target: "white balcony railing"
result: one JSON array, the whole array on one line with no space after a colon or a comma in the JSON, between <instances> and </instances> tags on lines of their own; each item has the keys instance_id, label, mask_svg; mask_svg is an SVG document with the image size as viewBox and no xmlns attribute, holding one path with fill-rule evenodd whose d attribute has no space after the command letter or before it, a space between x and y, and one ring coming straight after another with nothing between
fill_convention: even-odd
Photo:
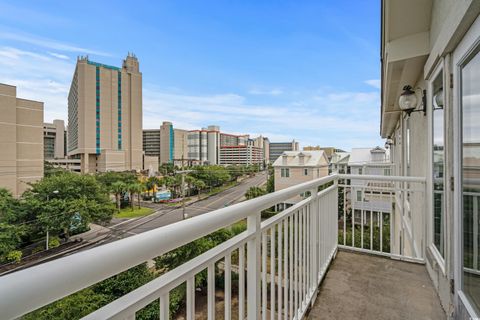
<instances>
[{"instance_id":1,"label":"white balcony railing","mask_svg":"<svg viewBox=\"0 0 480 320\"><path fill-rule=\"evenodd\" d=\"M412 192L424 192L424 178L339 175L335 174L176 223L1 277L0 282L0 308L3 319L16 318L36 309L197 239L241 220L247 219L247 230L113 302L85 317L85 319L134 319L136 312L156 300L160 300L160 319L169 319L169 292L182 283L186 283L186 319L195 319L195 275L207 269L207 297L208 319L215 319L215 284L216 266L221 261L224 274L224 291L225 319L232 319L232 272L238 273L238 315L241 319L302 319L316 297L318 288L337 250L338 232L342 233L342 247L400 257L407 256L417 261L423 261L422 240L415 237L424 227L416 225L425 211L413 212L413 208L407 207ZM379 205L380 210L368 210L368 206L355 203L356 189L348 181L359 177L372 183L361 186L361 195L390 203L389 211ZM311 196L262 222L261 211L305 192ZM412 234L407 246L396 238L397 233L403 239L405 234ZM389 235L388 240L383 231L385 222L389 222ZM410 184L418 184L422 186L417 190L413 190ZM369 241L364 240L367 236L366 229L371 232ZM387 241L391 244L384 250L383 241ZM376 229L380 230L377 238L373 237ZM399 221L400 228L392 221ZM354 238L361 238L360 244ZM343 203L339 207L339 198Z\"/></svg>"}]
</instances>

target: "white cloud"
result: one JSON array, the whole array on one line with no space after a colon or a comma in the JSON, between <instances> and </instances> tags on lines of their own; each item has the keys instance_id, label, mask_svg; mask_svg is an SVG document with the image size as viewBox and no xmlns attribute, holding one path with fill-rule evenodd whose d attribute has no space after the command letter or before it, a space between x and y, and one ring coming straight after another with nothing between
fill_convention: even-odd
<instances>
[{"instance_id":1,"label":"white cloud","mask_svg":"<svg viewBox=\"0 0 480 320\"><path fill-rule=\"evenodd\" d=\"M71 59L66 55L65 55L53 52L48 52L51 56L61 59L67 60Z\"/></svg>"},{"instance_id":2,"label":"white cloud","mask_svg":"<svg viewBox=\"0 0 480 320\"><path fill-rule=\"evenodd\" d=\"M24 34L9 32L0 32L0 39L8 40L25 43L42 47L55 50L70 52L74 52L80 54L92 54L100 56L111 56L111 54L100 51L84 48L61 42L32 35Z\"/></svg>"},{"instance_id":3,"label":"white cloud","mask_svg":"<svg viewBox=\"0 0 480 320\"><path fill-rule=\"evenodd\" d=\"M248 93L252 95L264 95L277 96L283 94L283 90L279 89L280 88L266 89L257 88L253 88L249 90Z\"/></svg>"},{"instance_id":4,"label":"white cloud","mask_svg":"<svg viewBox=\"0 0 480 320\"><path fill-rule=\"evenodd\" d=\"M17 86L17 93L19 97L44 102L44 116L46 122L58 118L67 120L67 100L68 92L75 65L70 61L57 58L47 53L45 54L17 49L9 47L0 47L0 82Z\"/></svg>"},{"instance_id":5,"label":"white cloud","mask_svg":"<svg viewBox=\"0 0 480 320\"><path fill-rule=\"evenodd\" d=\"M380 89L381 87L381 81L378 79L373 79L369 80L363 81L367 84L377 89Z\"/></svg>"},{"instance_id":6,"label":"white cloud","mask_svg":"<svg viewBox=\"0 0 480 320\"><path fill-rule=\"evenodd\" d=\"M179 92L164 92L159 89L148 88L144 90L144 127L158 128L163 120L172 121L177 128L196 129L212 124L220 125L223 130L234 133L247 133L253 136L263 135L269 137L271 141L279 141L297 139L304 145L305 140L313 144L328 145L337 145L348 149L353 141L363 141L362 145L373 145L378 135L379 103L379 94L364 92L331 92L306 98L301 101L295 101L289 104L280 106L257 104L251 102L245 97L233 93L206 96L200 95L191 95Z\"/></svg>"},{"instance_id":7,"label":"white cloud","mask_svg":"<svg viewBox=\"0 0 480 320\"><path fill-rule=\"evenodd\" d=\"M379 92L359 92L341 91L330 88L322 88L321 92L315 91L292 94L282 93L285 97L290 96L291 101L286 100L280 104L257 103L255 96L244 96L231 92L207 95L196 95L176 89L159 88L145 82L143 93L144 128L158 128L163 121L172 121L177 128L196 129L213 124L220 125L223 131L235 133L249 134L253 137L261 134L268 137L272 141L287 141L295 139L303 145L311 144L332 145L347 149L356 146L372 146L381 143L378 137L379 107ZM45 102L45 122L58 118L67 120L67 96L76 62L49 51L27 51L9 47L0 47L0 82L16 85L19 97Z\"/></svg>"}]
</instances>

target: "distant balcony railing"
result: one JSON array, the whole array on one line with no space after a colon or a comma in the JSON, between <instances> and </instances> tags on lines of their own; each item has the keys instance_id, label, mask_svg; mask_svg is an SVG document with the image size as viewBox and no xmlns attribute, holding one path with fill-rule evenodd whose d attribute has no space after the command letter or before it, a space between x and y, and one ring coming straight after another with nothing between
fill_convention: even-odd
<instances>
[{"instance_id":1,"label":"distant balcony railing","mask_svg":"<svg viewBox=\"0 0 480 320\"><path fill-rule=\"evenodd\" d=\"M84 319L135 319L135 313L155 300L160 300L160 319L169 319L169 302L171 290L186 282L186 319L195 319L195 276L207 269L207 306L209 319L214 319L216 310L215 299L215 285L218 268L224 273L224 319L232 319L232 293L233 281L238 287L238 319L302 319L316 298L319 285L336 253L340 239L340 247L419 261L423 260L422 240L415 236L424 232L424 210L415 210L409 206L409 200L417 193L424 193L424 178L341 175L335 174L176 223L4 276L0 278L0 308L3 319L16 318L135 266L246 218L247 230L234 237L90 314ZM262 222L261 211L287 201L301 193L309 197ZM359 178L370 181L365 186L351 186L351 181ZM369 200L381 201L383 206L369 208ZM363 197L356 199L358 187Z\"/></svg>"}]
</instances>

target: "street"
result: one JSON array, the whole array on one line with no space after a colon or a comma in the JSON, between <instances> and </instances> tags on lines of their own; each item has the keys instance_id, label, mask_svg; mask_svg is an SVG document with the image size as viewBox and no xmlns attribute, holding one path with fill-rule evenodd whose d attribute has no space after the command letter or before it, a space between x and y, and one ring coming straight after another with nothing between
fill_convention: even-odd
<instances>
[{"instance_id":1,"label":"street","mask_svg":"<svg viewBox=\"0 0 480 320\"><path fill-rule=\"evenodd\" d=\"M183 220L183 212L182 208L175 208L165 207L149 215L141 218L126 220L109 227L109 233L106 237L104 234L98 236L102 238L101 240L95 239L87 240L96 246L114 241L173 223ZM187 217L189 218L209 212L239 202L250 187L254 186L258 186L266 182L266 176L265 172L260 172L255 176L244 180L237 186L231 188L205 199L186 206L185 211Z\"/></svg>"}]
</instances>

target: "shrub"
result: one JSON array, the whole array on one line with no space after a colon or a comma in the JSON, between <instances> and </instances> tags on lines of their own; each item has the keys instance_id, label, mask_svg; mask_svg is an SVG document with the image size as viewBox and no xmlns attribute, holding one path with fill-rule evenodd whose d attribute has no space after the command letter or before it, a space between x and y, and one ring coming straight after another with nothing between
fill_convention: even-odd
<instances>
[{"instance_id":1,"label":"shrub","mask_svg":"<svg viewBox=\"0 0 480 320\"><path fill-rule=\"evenodd\" d=\"M31 253L34 254L44 251L44 247L42 246L38 246L34 248Z\"/></svg>"},{"instance_id":2,"label":"shrub","mask_svg":"<svg viewBox=\"0 0 480 320\"><path fill-rule=\"evenodd\" d=\"M51 237L50 239L49 237L48 245L49 249L58 247L59 245L60 247L60 239L57 237Z\"/></svg>"},{"instance_id":3,"label":"shrub","mask_svg":"<svg viewBox=\"0 0 480 320\"><path fill-rule=\"evenodd\" d=\"M14 250L10 252L9 252L6 257L6 260L11 262L18 263L21 261L22 256L22 252L19 250Z\"/></svg>"}]
</instances>

